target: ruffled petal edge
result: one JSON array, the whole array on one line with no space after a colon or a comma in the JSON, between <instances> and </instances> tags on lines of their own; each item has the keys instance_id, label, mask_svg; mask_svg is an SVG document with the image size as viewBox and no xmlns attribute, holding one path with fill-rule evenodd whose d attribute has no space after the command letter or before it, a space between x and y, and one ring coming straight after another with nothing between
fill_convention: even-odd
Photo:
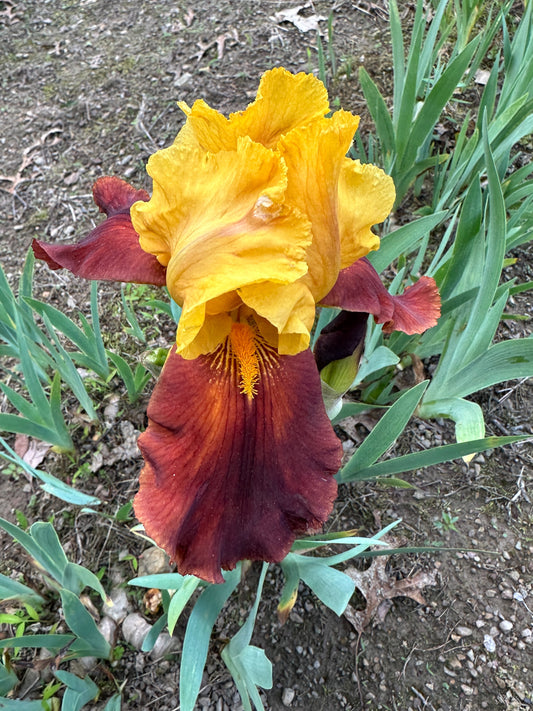
<instances>
[{"instance_id":1,"label":"ruffled petal edge","mask_svg":"<svg viewBox=\"0 0 533 711\"><path fill-rule=\"evenodd\" d=\"M166 270L153 255L143 251L139 243L139 238L133 227L130 216L130 208L136 202L149 200L149 195L143 190L137 190L125 181L115 177L102 177L93 185L93 197L101 212L107 215L107 219L96 227L83 239L75 245L50 244L34 239L32 245L35 257L46 262L50 268L54 270L65 268L77 276L88 279L143 283L161 286L166 283Z\"/></svg>"},{"instance_id":2,"label":"ruffled petal edge","mask_svg":"<svg viewBox=\"0 0 533 711\"><path fill-rule=\"evenodd\" d=\"M387 333L398 330L410 335L421 333L436 325L440 314L441 300L435 280L431 277L422 277L400 295L390 295L382 283L378 274L366 258L362 258L350 266L340 271L337 281L332 290L322 299L321 304L325 306L336 307L349 311L372 314L377 324L383 324L383 330Z\"/></svg>"}]
</instances>

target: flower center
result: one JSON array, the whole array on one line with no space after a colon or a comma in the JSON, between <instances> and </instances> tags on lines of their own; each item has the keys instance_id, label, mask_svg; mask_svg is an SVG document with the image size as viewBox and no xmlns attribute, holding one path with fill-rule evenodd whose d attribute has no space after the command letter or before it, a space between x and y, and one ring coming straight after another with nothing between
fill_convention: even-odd
<instances>
[{"instance_id":1,"label":"flower center","mask_svg":"<svg viewBox=\"0 0 533 711\"><path fill-rule=\"evenodd\" d=\"M232 353L236 360L239 368L241 393L246 394L250 399L256 394L256 385L259 378L259 363L256 338L256 333L252 327L245 323L234 323L231 328L229 338Z\"/></svg>"}]
</instances>

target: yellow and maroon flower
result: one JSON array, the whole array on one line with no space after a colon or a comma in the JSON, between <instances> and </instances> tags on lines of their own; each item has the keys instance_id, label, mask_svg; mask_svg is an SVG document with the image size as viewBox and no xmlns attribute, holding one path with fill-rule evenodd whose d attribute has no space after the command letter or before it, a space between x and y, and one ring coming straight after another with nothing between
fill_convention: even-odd
<instances>
[{"instance_id":1,"label":"yellow and maroon flower","mask_svg":"<svg viewBox=\"0 0 533 711\"><path fill-rule=\"evenodd\" d=\"M133 508L149 535L177 562L179 571L221 583L221 569L232 569L240 559L279 561L288 553L296 535L318 530L329 516L336 494L335 474L340 464L341 448L324 410L318 371L309 344L317 303L375 315L386 331L397 329L416 334L436 324L441 305L433 279L424 278L399 297L391 297L364 256L380 244L370 227L386 219L394 201L393 181L376 167L346 158L359 118L340 110L330 118L327 91L315 77L278 68L263 74L256 100L241 112L225 117L201 101L181 106L187 118L173 145L152 155L146 168L154 183L151 197L116 178L101 178L94 186L95 201L108 218L76 246L57 246L34 241L35 254L55 269L63 267L85 278L164 284L182 309L176 338L148 407L149 426L138 440L145 462Z\"/></svg>"}]
</instances>

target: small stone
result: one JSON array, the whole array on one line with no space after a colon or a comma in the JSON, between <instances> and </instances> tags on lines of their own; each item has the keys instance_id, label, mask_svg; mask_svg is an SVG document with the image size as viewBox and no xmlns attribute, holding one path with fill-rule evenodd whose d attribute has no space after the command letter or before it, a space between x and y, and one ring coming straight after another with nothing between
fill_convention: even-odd
<instances>
[{"instance_id":1,"label":"small stone","mask_svg":"<svg viewBox=\"0 0 533 711\"><path fill-rule=\"evenodd\" d=\"M528 628L526 628L522 630L521 635L524 638L531 638L532 634L532 631Z\"/></svg>"},{"instance_id":2,"label":"small stone","mask_svg":"<svg viewBox=\"0 0 533 711\"><path fill-rule=\"evenodd\" d=\"M484 640L483 642L484 646L489 653L494 653L496 649L496 646L495 641L493 637L487 634L484 635Z\"/></svg>"},{"instance_id":3,"label":"small stone","mask_svg":"<svg viewBox=\"0 0 533 711\"><path fill-rule=\"evenodd\" d=\"M170 573L170 567L167 554L161 549L157 547L152 547L144 551L139 558L138 576L141 576L165 573Z\"/></svg>"},{"instance_id":4,"label":"small stone","mask_svg":"<svg viewBox=\"0 0 533 711\"><path fill-rule=\"evenodd\" d=\"M505 620L502 620L499 625L500 630L505 633L510 632L513 628L513 623L509 621Z\"/></svg>"},{"instance_id":5,"label":"small stone","mask_svg":"<svg viewBox=\"0 0 533 711\"><path fill-rule=\"evenodd\" d=\"M110 618L116 622L119 622L124 619L130 610L130 606L125 589L117 588L111 591L110 598L111 605L104 607L104 615Z\"/></svg>"},{"instance_id":6,"label":"small stone","mask_svg":"<svg viewBox=\"0 0 533 711\"><path fill-rule=\"evenodd\" d=\"M115 621L106 616L104 616L98 625L98 629L102 635L111 646L114 646L116 635L116 628L117 626Z\"/></svg>"},{"instance_id":7,"label":"small stone","mask_svg":"<svg viewBox=\"0 0 533 711\"><path fill-rule=\"evenodd\" d=\"M475 624L478 629L484 626L485 626L485 622L483 620L479 619L480 620L476 620Z\"/></svg>"},{"instance_id":8,"label":"small stone","mask_svg":"<svg viewBox=\"0 0 533 711\"><path fill-rule=\"evenodd\" d=\"M485 591L485 596L489 598L492 598L496 596L496 591L492 589L490 589Z\"/></svg>"},{"instance_id":9,"label":"small stone","mask_svg":"<svg viewBox=\"0 0 533 711\"><path fill-rule=\"evenodd\" d=\"M465 695L469 695L467 696L473 695L474 691L475 690L471 687L465 684L461 684L461 688L465 694Z\"/></svg>"},{"instance_id":10,"label":"small stone","mask_svg":"<svg viewBox=\"0 0 533 711\"><path fill-rule=\"evenodd\" d=\"M513 599L513 594L512 590L508 589L504 589L501 594L501 597L504 599Z\"/></svg>"},{"instance_id":11,"label":"small stone","mask_svg":"<svg viewBox=\"0 0 533 711\"><path fill-rule=\"evenodd\" d=\"M141 649L143 643L146 636L150 631L152 627L139 613L130 613L124 620L122 624L122 634L127 642L137 649ZM179 646L179 639L170 637L167 633L161 633L158 637L150 653L151 658L157 659L168 654L175 652Z\"/></svg>"},{"instance_id":12,"label":"small stone","mask_svg":"<svg viewBox=\"0 0 533 711\"><path fill-rule=\"evenodd\" d=\"M288 687L283 689L282 696L282 701L283 705L287 707L291 705L295 697L295 692L293 688Z\"/></svg>"},{"instance_id":13,"label":"small stone","mask_svg":"<svg viewBox=\"0 0 533 711\"><path fill-rule=\"evenodd\" d=\"M471 636L473 632L471 628L464 626L458 626L455 628L455 632L462 637L464 637Z\"/></svg>"},{"instance_id":14,"label":"small stone","mask_svg":"<svg viewBox=\"0 0 533 711\"><path fill-rule=\"evenodd\" d=\"M511 578L514 582L518 582L520 578L520 574L517 570L513 570L508 573Z\"/></svg>"}]
</instances>

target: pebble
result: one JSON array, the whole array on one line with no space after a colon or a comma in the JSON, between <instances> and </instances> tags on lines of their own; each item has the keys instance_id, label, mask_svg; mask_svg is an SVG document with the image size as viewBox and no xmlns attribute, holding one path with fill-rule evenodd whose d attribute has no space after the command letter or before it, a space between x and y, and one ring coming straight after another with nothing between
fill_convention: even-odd
<instances>
[{"instance_id":1,"label":"pebble","mask_svg":"<svg viewBox=\"0 0 533 711\"><path fill-rule=\"evenodd\" d=\"M493 653L495 652L496 648L496 646L495 641L493 637L487 634L485 634L483 643L488 652Z\"/></svg>"},{"instance_id":2,"label":"pebble","mask_svg":"<svg viewBox=\"0 0 533 711\"><path fill-rule=\"evenodd\" d=\"M464 637L471 636L473 632L471 628L464 626L458 626L455 628L455 632L462 637Z\"/></svg>"},{"instance_id":3,"label":"pebble","mask_svg":"<svg viewBox=\"0 0 533 711\"><path fill-rule=\"evenodd\" d=\"M461 684L461 688L465 694L465 695L469 695L467 696L473 695L474 691L475 690L471 687L465 684Z\"/></svg>"},{"instance_id":4,"label":"pebble","mask_svg":"<svg viewBox=\"0 0 533 711\"><path fill-rule=\"evenodd\" d=\"M126 641L137 649L140 649L146 636L151 629L151 625L138 613L130 613L124 620L122 624L122 633ZM150 657L156 659L176 651L180 644L179 640L170 636L166 633L161 633L157 639L155 644L150 653Z\"/></svg>"},{"instance_id":5,"label":"pebble","mask_svg":"<svg viewBox=\"0 0 533 711\"><path fill-rule=\"evenodd\" d=\"M502 620L499 625L501 631L504 632L508 632L512 630L513 628L513 623L509 621L505 620Z\"/></svg>"},{"instance_id":6,"label":"pebble","mask_svg":"<svg viewBox=\"0 0 533 711\"><path fill-rule=\"evenodd\" d=\"M531 638L532 634L532 632L529 628L524 628L526 629L522 630L521 635L523 638Z\"/></svg>"},{"instance_id":7,"label":"pebble","mask_svg":"<svg viewBox=\"0 0 533 711\"><path fill-rule=\"evenodd\" d=\"M144 551L139 558L138 576L141 576L166 573L170 572L168 557L164 551L156 547L151 547Z\"/></svg>"},{"instance_id":8,"label":"pebble","mask_svg":"<svg viewBox=\"0 0 533 711\"><path fill-rule=\"evenodd\" d=\"M116 622L119 622L124 619L131 608L130 607L127 595L124 589L115 588L115 589L111 591L110 598L111 604L104 609L104 614Z\"/></svg>"},{"instance_id":9,"label":"pebble","mask_svg":"<svg viewBox=\"0 0 533 711\"><path fill-rule=\"evenodd\" d=\"M295 697L295 692L293 688L288 687L283 690L282 695L282 701L283 705L287 707L291 705Z\"/></svg>"}]
</instances>

